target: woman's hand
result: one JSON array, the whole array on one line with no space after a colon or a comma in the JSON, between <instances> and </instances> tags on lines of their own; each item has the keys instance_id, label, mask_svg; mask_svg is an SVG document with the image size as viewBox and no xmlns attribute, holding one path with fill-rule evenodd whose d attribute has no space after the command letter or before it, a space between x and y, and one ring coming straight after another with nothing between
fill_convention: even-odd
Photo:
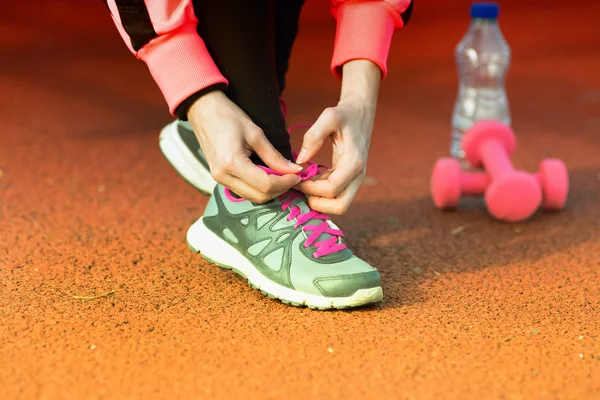
<instances>
[{"instance_id":1,"label":"woman's hand","mask_svg":"<svg viewBox=\"0 0 600 400\"><path fill-rule=\"evenodd\" d=\"M250 118L221 91L213 91L199 98L189 109L188 118L193 128L200 145L206 156L213 178L240 196L257 203L264 203L286 192L302 180L296 174L300 171L301 167L284 158L270 143L260 128L253 123ZM249 157L254 153L258 154L268 167L286 175L278 176L269 174L254 164Z\"/></svg>"},{"instance_id":2,"label":"woman's hand","mask_svg":"<svg viewBox=\"0 0 600 400\"><path fill-rule=\"evenodd\" d=\"M301 151L296 161L299 165L309 160L320 150L326 138L330 137L333 143L332 169L314 180L301 183L298 188L306 194L311 208L324 213L341 215L347 211L365 177L370 141L374 122L381 72L378 66L367 60L355 60L345 64L343 68L342 93L340 101L336 107L327 108L305 134Z\"/></svg>"}]
</instances>

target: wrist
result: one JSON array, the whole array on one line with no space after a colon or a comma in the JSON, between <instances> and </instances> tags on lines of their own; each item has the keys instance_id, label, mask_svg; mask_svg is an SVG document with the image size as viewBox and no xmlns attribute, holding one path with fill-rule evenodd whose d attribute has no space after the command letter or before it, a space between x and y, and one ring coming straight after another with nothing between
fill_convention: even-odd
<instances>
[{"instance_id":1,"label":"wrist","mask_svg":"<svg viewBox=\"0 0 600 400\"><path fill-rule=\"evenodd\" d=\"M187 120L188 116L191 112L192 106L202 99L204 99L214 93L218 92L222 93L227 88L227 84L219 83L204 88L190 96L175 109L175 114L179 119L183 120Z\"/></svg>"},{"instance_id":2,"label":"wrist","mask_svg":"<svg viewBox=\"0 0 600 400\"><path fill-rule=\"evenodd\" d=\"M220 90L214 90L204 94L196 99L194 101L190 106L187 113L188 118L192 123L194 119L203 119L215 113L228 99L224 92Z\"/></svg>"},{"instance_id":3,"label":"wrist","mask_svg":"<svg viewBox=\"0 0 600 400\"><path fill-rule=\"evenodd\" d=\"M344 64L343 68L342 83L340 102L352 102L375 107L377 101L381 77L381 69L374 63L368 60L359 59L350 61Z\"/></svg>"}]
</instances>

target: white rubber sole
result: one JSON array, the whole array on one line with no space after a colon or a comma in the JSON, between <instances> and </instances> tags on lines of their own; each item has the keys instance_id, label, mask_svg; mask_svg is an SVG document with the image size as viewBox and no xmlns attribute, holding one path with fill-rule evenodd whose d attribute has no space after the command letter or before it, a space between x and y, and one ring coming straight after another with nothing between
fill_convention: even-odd
<instances>
[{"instance_id":1,"label":"white rubber sole","mask_svg":"<svg viewBox=\"0 0 600 400\"><path fill-rule=\"evenodd\" d=\"M359 290L349 297L326 297L297 291L278 284L270 280L263 275L238 251L208 229L201 218L191 226L187 233L187 239L188 245L194 252L199 253L207 260L223 268L232 270L248 280L249 285L260 291L265 295L271 298L280 300L284 303L296 306L306 306L310 308L323 310L332 309L340 309L363 306L369 304L378 302L383 299L383 289L379 287Z\"/></svg>"},{"instance_id":2,"label":"white rubber sole","mask_svg":"<svg viewBox=\"0 0 600 400\"><path fill-rule=\"evenodd\" d=\"M178 135L177 130L177 121L173 121L162 129L159 139L159 145L162 152L165 157L176 170L186 181L204 194L211 195L216 184L209 171L198 161Z\"/></svg>"}]
</instances>

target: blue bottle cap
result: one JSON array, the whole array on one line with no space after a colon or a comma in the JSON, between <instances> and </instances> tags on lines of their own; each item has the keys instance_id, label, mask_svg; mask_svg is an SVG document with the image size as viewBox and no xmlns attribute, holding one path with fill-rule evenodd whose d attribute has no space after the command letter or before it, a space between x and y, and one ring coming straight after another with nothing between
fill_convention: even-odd
<instances>
[{"instance_id":1,"label":"blue bottle cap","mask_svg":"<svg viewBox=\"0 0 600 400\"><path fill-rule=\"evenodd\" d=\"M476 2L471 4L470 14L472 18L476 18L491 19L497 18L499 14L499 4L494 2Z\"/></svg>"}]
</instances>

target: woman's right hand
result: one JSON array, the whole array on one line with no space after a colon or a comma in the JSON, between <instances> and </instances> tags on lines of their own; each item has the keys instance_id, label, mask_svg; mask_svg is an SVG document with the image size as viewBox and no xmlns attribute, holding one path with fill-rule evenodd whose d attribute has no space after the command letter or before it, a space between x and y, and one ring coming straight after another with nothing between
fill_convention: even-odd
<instances>
[{"instance_id":1,"label":"woman's right hand","mask_svg":"<svg viewBox=\"0 0 600 400\"><path fill-rule=\"evenodd\" d=\"M213 178L219 183L227 187L238 195L256 203L264 203L286 192L302 181L296 174L303 168L284 157L273 147L259 127L255 125L249 117L221 91L214 91L200 97L188 110L188 119L192 126L200 145L206 156ZM284 175L280 176L269 174L254 164L249 158L254 152L268 167Z\"/></svg>"}]
</instances>

